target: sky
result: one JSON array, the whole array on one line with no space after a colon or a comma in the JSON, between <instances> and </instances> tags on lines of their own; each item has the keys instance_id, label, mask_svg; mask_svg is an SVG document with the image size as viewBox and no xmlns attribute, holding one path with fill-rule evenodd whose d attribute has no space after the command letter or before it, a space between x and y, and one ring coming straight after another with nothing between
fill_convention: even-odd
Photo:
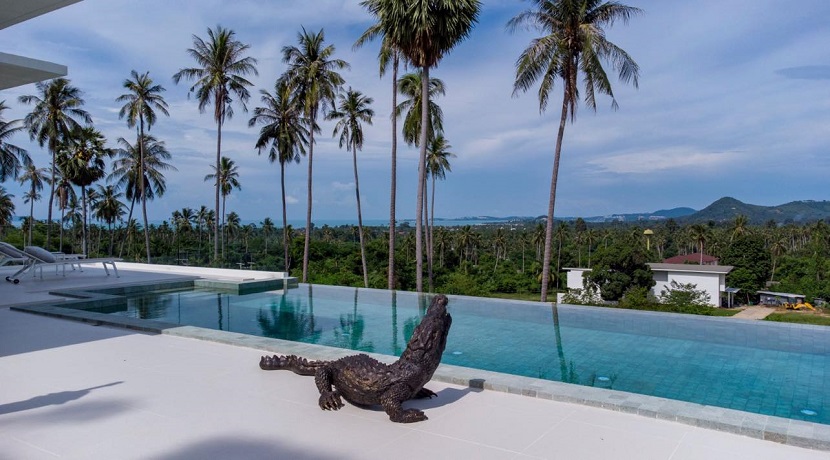
<instances>
[{"instance_id":1,"label":"sky","mask_svg":"<svg viewBox=\"0 0 830 460\"><path fill-rule=\"evenodd\" d=\"M565 127L555 216L586 217L685 207L700 209L726 195L751 204L771 206L798 200L824 200L830 165L830 1L802 0L789 7L776 0L692 0L680 2L629 0L625 3L644 10L627 24L618 21L607 32L607 38L629 53L641 68L638 88L613 78L612 83L619 108L613 111L609 97L599 96L596 112L581 102L574 121ZM266 216L280 222L279 168L253 147L259 130L246 127L262 88L273 92L274 82L285 70L281 48L296 45L299 30L325 31L326 42L335 45L335 57L349 61L351 68L342 72L346 85L373 98L374 124L364 127L365 143L358 156L363 219L389 220L391 76L378 77L377 42L354 51L353 43L374 20L355 0L176 0L86 0L0 31L1 51L67 65L72 84L83 91L86 109L114 148L120 136L134 142L135 131L117 116L121 105L115 102L132 70L146 73L165 88L170 117L160 116L150 133L166 143L177 171L166 172L168 193L147 205L150 220L168 219L175 210L214 206L214 187L203 179L215 161L216 126L209 112L201 115L185 81L175 85L171 75L195 64L185 51L217 24L233 30L259 64L246 114L238 103L223 130L222 154L238 163L242 189L227 197L227 210L237 212L243 221L258 222ZM455 156L445 180L437 182L436 217L452 218L467 216L537 216L546 214L561 101L561 83L557 82L546 111L540 113L536 87L526 93L513 94L516 59L539 31L507 31L506 22L532 4L522 0L483 0L479 20L467 39L447 54L430 75L445 82L446 94L436 100L444 112L445 135ZM313 221L357 218L351 155L331 136L335 122L323 121L314 154ZM397 218L414 218L417 178L417 149L399 144ZM303 162L287 167L288 220L305 220L307 165ZM31 107L18 103L18 96L37 93L33 84L0 91L0 99L7 102L6 120L24 118ZM27 149L38 166L47 167L51 155L22 133L11 142ZM14 195L18 215L29 215L20 185L9 180L3 186ZM35 204L35 218L46 219L47 198Z\"/></svg>"}]
</instances>

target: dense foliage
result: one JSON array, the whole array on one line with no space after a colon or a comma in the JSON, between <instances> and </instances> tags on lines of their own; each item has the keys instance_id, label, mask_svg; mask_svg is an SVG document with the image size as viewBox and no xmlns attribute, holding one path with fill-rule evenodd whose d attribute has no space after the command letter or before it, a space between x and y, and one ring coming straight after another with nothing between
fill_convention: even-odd
<instances>
[{"instance_id":1,"label":"dense foliage","mask_svg":"<svg viewBox=\"0 0 830 460\"><path fill-rule=\"evenodd\" d=\"M830 226L820 221L809 225L769 225L743 228L746 235L735 235L734 223L707 225L706 252L735 266L727 285L741 287L740 302L757 302L756 290L768 290L804 294L810 302L830 296ZM436 228L434 238L434 291L443 293L487 296L500 295L531 299L541 288L541 255L545 228L534 222L526 221L507 224ZM620 300L620 307L645 308L649 296L644 294L654 283L644 264L676 255L695 253L697 243L690 227L668 220L651 224L650 251L645 250L644 227L634 225L557 222L561 230L554 242L551 289L562 292L566 286L563 267L592 267L597 279L607 280L604 298ZM212 221L203 219L208 213L183 208L160 225L151 225L150 232L153 263L211 266ZM363 286L357 226L323 227L313 228L310 258L310 279L312 283ZM282 270L284 262L283 232L268 218L256 224L241 225L238 215L231 211L223 232L227 237L226 255L216 266L262 270ZM91 256L109 253L110 237L125 243L123 258L127 260L144 261L143 230L134 218L128 226L118 221L110 232L108 223L97 216L89 231ZM365 234L369 287L387 288L388 246L388 229L384 227L365 227ZM395 282L398 289L411 290L415 289L414 229L405 222L397 230ZM81 245L81 207L77 203L67 209L63 233L56 225L51 234L62 235L64 252L79 252ZM304 233L289 227L289 266L292 276L300 275ZM27 218L21 227L4 226L2 239L20 247L28 237ZM37 245L45 245L45 221L35 221L32 241ZM100 197L96 195L91 198L93 208Z\"/></svg>"}]
</instances>

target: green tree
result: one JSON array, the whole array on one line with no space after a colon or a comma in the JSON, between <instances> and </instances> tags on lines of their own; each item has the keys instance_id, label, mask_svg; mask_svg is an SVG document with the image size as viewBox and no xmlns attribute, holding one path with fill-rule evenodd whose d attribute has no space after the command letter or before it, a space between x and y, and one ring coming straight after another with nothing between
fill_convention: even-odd
<instances>
[{"instance_id":1,"label":"green tree","mask_svg":"<svg viewBox=\"0 0 830 460\"><path fill-rule=\"evenodd\" d=\"M362 4L378 19L378 28L391 47L398 50L412 65L422 70L422 94L427 96L422 98L420 145L418 173L418 183L416 203L415 257L416 261L416 291L423 292L423 212L426 176L426 160L429 96L430 69L438 64L443 57L468 36L477 19L481 6L480 0L370 0Z\"/></svg>"},{"instance_id":2,"label":"green tree","mask_svg":"<svg viewBox=\"0 0 830 460\"><path fill-rule=\"evenodd\" d=\"M428 224L429 228L427 241L428 251L428 283L430 292L433 292L433 269L434 247L434 214L436 182L439 178L442 180L446 178L446 172L451 172L450 158L457 156L449 150L453 148L442 134L439 134L434 137L430 138L426 161L428 174L432 178L431 199Z\"/></svg>"},{"instance_id":3,"label":"green tree","mask_svg":"<svg viewBox=\"0 0 830 460\"><path fill-rule=\"evenodd\" d=\"M19 177L19 181L22 186L29 182L29 189L26 195L26 202L30 204L30 214L29 219L30 223L28 240L30 245L33 244L33 224L34 220L33 213L34 202L39 200L40 196L39 192L42 191L44 184L48 179L47 170L44 168L37 168L33 163L29 162L24 169L24 173Z\"/></svg>"},{"instance_id":4,"label":"green tree","mask_svg":"<svg viewBox=\"0 0 830 460\"><path fill-rule=\"evenodd\" d=\"M358 221L358 228L364 284L365 289L369 287L368 272L366 257L366 247L364 239L357 162L357 150L362 150L364 140L363 123L371 125L374 112L370 107L374 100L351 88L339 96L337 108L328 114L327 119L332 120L338 120L333 131L333 137L340 133L339 144L340 148L352 149Z\"/></svg>"},{"instance_id":5,"label":"green tree","mask_svg":"<svg viewBox=\"0 0 830 460\"><path fill-rule=\"evenodd\" d=\"M64 146L64 153L59 156L59 165L66 178L75 185L81 187L82 197L82 252L85 256L88 250L87 231L87 187L105 176L105 158L113 156L114 151L105 147L106 140L100 132L91 127L84 127L73 133Z\"/></svg>"},{"instance_id":6,"label":"green tree","mask_svg":"<svg viewBox=\"0 0 830 460\"><path fill-rule=\"evenodd\" d=\"M113 185L101 186L97 186L97 192L100 197L92 208L95 217L107 223L110 236L110 241L108 253L111 257L113 255L114 237L114 233L111 225L123 217L125 205L120 200L124 194L116 189Z\"/></svg>"},{"instance_id":7,"label":"green tree","mask_svg":"<svg viewBox=\"0 0 830 460\"><path fill-rule=\"evenodd\" d=\"M217 26L215 30L207 29L208 41L193 35L193 47L186 51L196 61L197 67L181 69L172 78L177 85L181 79L195 80L188 93L196 96L200 113L204 113L206 106L212 102L214 107L213 114L217 127L217 142L215 171L221 170L221 141L222 127L225 121L233 116L232 96L236 96L244 111L248 111L245 104L250 97L248 88L254 85L244 77L251 74L258 75L256 67L257 60L245 54L250 46L235 39L234 31ZM215 213L219 215L220 195L221 191L220 176L215 175ZM219 227L214 227L214 262L219 258Z\"/></svg>"},{"instance_id":8,"label":"green tree","mask_svg":"<svg viewBox=\"0 0 830 460\"><path fill-rule=\"evenodd\" d=\"M3 112L9 108L4 101L0 101L0 182L4 182L10 178L17 179L19 171L21 167L30 165L32 161L26 150L15 145L9 143L9 139L15 134L26 129L21 120L16 120L6 121L3 117Z\"/></svg>"},{"instance_id":9,"label":"green tree","mask_svg":"<svg viewBox=\"0 0 830 460\"><path fill-rule=\"evenodd\" d=\"M226 255L225 248L225 241L226 199L233 189L241 190L241 185L239 181L239 174L238 167L234 161L227 157L222 157L220 163L218 174L216 169L212 164L211 167L214 172L205 176L204 181L216 181L220 187L222 198L222 218L221 225L223 229L222 238L222 258L224 259Z\"/></svg>"},{"instance_id":10,"label":"green tree","mask_svg":"<svg viewBox=\"0 0 830 460\"><path fill-rule=\"evenodd\" d=\"M305 127L306 121L303 117L303 108L302 101L292 93L291 88L285 80L277 80L275 86L273 95L264 90L260 90L262 106L254 108L254 115L249 121L249 128L262 123L256 146L260 155L264 149L268 149L268 158L271 163L278 161L280 166L280 177L282 208L284 267L286 274L290 269L289 244L289 236L287 230L287 218L285 184L285 165L293 163L299 163L301 155L306 155L305 147L308 143L309 130Z\"/></svg>"},{"instance_id":11,"label":"green tree","mask_svg":"<svg viewBox=\"0 0 830 460\"><path fill-rule=\"evenodd\" d=\"M137 127L138 171L137 177L144 177L144 149L145 127L149 131L157 119L156 110L169 117L168 106L161 94L165 89L161 85L155 84L149 76L149 72L140 75L132 69L131 78L125 80L122 86L128 92L116 98L116 102L124 102L119 112L119 119L126 117L128 128ZM147 216L145 185L145 181L139 181L138 185L140 190L144 229L147 263L151 263L149 228Z\"/></svg>"},{"instance_id":12,"label":"green tree","mask_svg":"<svg viewBox=\"0 0 830 460\"><path fill-rule=\"evenodd\" d=\"M727 284L731 287L736 287L748 294L753 294L758 290L763 288L771 273L771 253L764 245L762 238L755 235L746 234L735 238L724 251L720 259L721 264L734 266L733 270L727 275Z\"/></svg>"},{"instance_id":13,"label":"green tree","mask_svg":"<svg viewBox=\"0 0 830 460\"><path fill-rule=\"evenodd\" d=\"M640 245L634 246L623 244L613 244L606 248L601 248L595 254L594 267L585 276L586 281L599 287L601 296L605 301L616 301L621 299L625 292L634 287L652 288L655 284L652 273L647 264L648 257Z\"/></svg>"},{"instance_id":14,"label":"green tree","mask_svg":"<svg viewBox=\"0 0 830 460\"><path fill-rule=\"evenodd\" d=\"M708 307L712 306L710 295L704 290L697 289L697 285L693 283L682 283L672 280L669 285L663 288L659 297L660 303L672 307L677 310L681 310L685 307Z\"/></svg>"},{"instance_id":15,"label":"green tree","mask_svg":"<svg viewBox=\"0 0 830 460\"><path fill-rule=\"evenodd\" d=\"M700 255L700 265L703 265L704 246L706 242L712 238L712 233L710 228L703 224L697 223L699 224L693 224L689 229L689 236L693 243L695 244Z\"/></svg>"},{"instance_id":16,"label":"green tree","mask_svg":"<svg viewBox=\"0 0 830 460\"><path fill-rule=\"evenodd\" d=\"M322 28L317 34L309 33L304 29L298 35L299 47L293 46L282 47L283 60L289 67L281 78L295 91L303 106L304 112L310 127L308 149L307 211L304 246L302 283L308 282L308 266L311 234L313 165L314 135L319 129L316 124L318 115L324 114L329 106L334 106L336 95L344 81L337 70L348 69L350 65L342 60L333 58L335 47L331 45L325 45L325 36Z\"/></svg>"},{"instance_id":17,"label":"green tree","mask_svg":"<svg viewBox=\"0 0 830 460\"><path fill-rule=\"evenodd\" d=\"M0 186L0 236L2 236L4 229L12 225L12 220L15 210L15 206L12 200L14 195L9 194L4 187Z\"/></svg>"},{"instance_id":18,"label":"green tree","mask_svg":"<svg viewBox=\"0 0 830 460\"><path fill-rule=\"evenodd\" d=\"M57 155L62 143L76 130L81 127L79 120L87 124L92 122L91 116L81 108L84 103L81 90L71 85L69 80L64 78L57 78L46 83L42 82L36 83L37 95L24 95L19 97L19 102L28 105L33 105L33 109L24 119L24 123L32 140L36 140L42 148L45 144L51 154L51 187L47 212L46 249L50 248L50 233L52 221L52 214L57 172Z\"/></svg>"},{"instance_id":19,"label":"green tree","mask_svg":"<svg viewBox=\"0 0 830 460\"><path fill-rule=\"evenodd\" d=\"M410 145L419 146L419 141L421 126L422 86L422 72L414 72L403 75L398 83L398 91L407 98L396 106L395 117L404 117L403 128L404 141ZM442 110L435 100L439 95L445 95L446 88L442 80L435 78L431 78L429 84L429 92L427 136L427 143L443 132L443 114Z\"/></svg>"},{"instance_id":20,"label":"green tree","mask_svg":"<svg viewBox=\"0 0 830 460\"><path fill-rule=\"evenodd\" d=\"M120 138L116 141L120 147L114 151L116 156L108 181L114 181L117 187L125 189L125 199L130 200L130 205L127 222L131 221L136 200L140 199L146 208L146 201L152 201L156 196L162 197L166 190L166 180L163 172L177 170L169 161L172 157L164 143L151 135L146 134L136 140L136 144L130 144L125 138ZM119 251L119 257L123 255L123 250L127 239L123 239ZM146 237L148 233L145 231L145 247L147 242ZM145 230L148 225L145 220Z\"/></svg>"},{"instance_id":21,"label":"green tree","mask_svg":"<svg viewBox=\"0 0 830 460\"><path fill-rule=\"evenodd\" d=\"M610 63L623 82L632 81L636 88L638 80L639 68L627 53L606 38L604 27L609 27L619 20L626 23L632 15L638 14L641 10L615 2L598 0L530 0L534 7L521 13L509 21L508 26L510 30L526 27L542 32L544 36L532 40L517 60L513 95L529 90L537 81L542 80L538 93L541 113L546 109L551 91L556 81L561 79L563 88L563 98L552 171L546 231L545 252L543 263L543 278L547 278L550 265L555 201L560 159L566 121L569 115L573 123L579 100L578 82L581 74L584 85L585 104L596 111L596 93L606 94L612 98L612 107L617 108L609 78L603 66L603 61ZM545 302L547 297L547 285L543 283L541 293L541 301Z\"/></svg>"}]
</instances>

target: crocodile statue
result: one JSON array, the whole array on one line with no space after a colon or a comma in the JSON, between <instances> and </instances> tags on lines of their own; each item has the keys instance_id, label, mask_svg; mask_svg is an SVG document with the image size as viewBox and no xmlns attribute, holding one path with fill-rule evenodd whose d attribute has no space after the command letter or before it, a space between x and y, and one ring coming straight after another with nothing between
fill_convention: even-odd
<instances>
[{"instance_id":1,"label":"crocodile statue","mask_svg":"<svg viewBox=\"0 0 830 460\"><path fill-rule=\"evenodd\" d=\"M341 397L350 403L361 406L380 405L393 422L408 423L426 420L427 416L422 411L412 408L404 410L401 403L411 399L431 398L437 394L423 387L434 374L444 352L452 319L447 310L448 298L442 294L433 298L426 314L414 331L406 349L394 364L385 364L365 354L352 355L333 361L312 361L293 355L283 356L277 355L261 357L260 366L263 370L290 370L300 375L313 375L320 394L319 405L322 410L337 410L344 406Z\"/></svg>"}]
</instances>

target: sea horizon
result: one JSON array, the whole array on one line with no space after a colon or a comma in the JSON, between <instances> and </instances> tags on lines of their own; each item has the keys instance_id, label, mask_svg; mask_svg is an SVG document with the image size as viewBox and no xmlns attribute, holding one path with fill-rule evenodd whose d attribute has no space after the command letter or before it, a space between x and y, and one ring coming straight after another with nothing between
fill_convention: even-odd
<instances>
[{"instance_id":1,"label":"sea horizon","mask_svg":"<svg viewBox=\"0 0 830 460\"><path fill-rule=\"evenodd\" d=\"M522 219L532 219L529 217L525 218L517 217L488 217L439 218L435 218L434 225L445 227L452 227L469 225L473 226L487 224L510 223ZM335 219L321 218L312 220L312 224L315 228L328 227L355 226L358 224L357 219ZM363 225L367 227L389 227L389 218L385 219L363 219ZM296 229L305 228L306 219L288 219L288 224ZM253 224L260 228L264 219L240 219L241 225ZM156 226L160 226L166 221L168 225L172 225L171 219L149 219L148 224ZM12 225L19 228L28 216L13 216ZM398 219L397 226L406 224L414 227L415 219ZM276 228L281 228L281 220L271 218ZM114 224L114 229L124 225L124 221ZM95 221L96 226L101 222ZM141 223L140 217L137 221Z\"/></svg>"}]
</instances>

